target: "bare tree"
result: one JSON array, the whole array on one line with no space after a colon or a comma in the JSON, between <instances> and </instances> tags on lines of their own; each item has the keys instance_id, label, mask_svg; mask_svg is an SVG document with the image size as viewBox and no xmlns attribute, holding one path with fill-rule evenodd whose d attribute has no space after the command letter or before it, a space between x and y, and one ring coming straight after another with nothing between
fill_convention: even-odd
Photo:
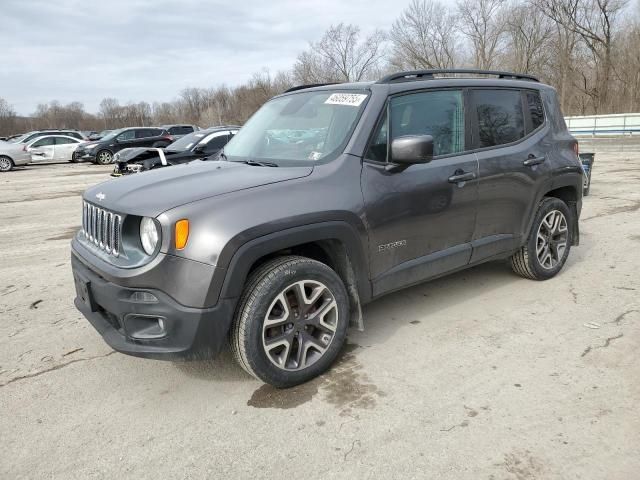
<instances>
[{"instance_id":1,"label":"bare tree","mask_svg":"<svg viewBox=\"0 0 640 480\"><path fill-rule=\"evenodd\" d=\"M457 16L444 4L436 0L413 0L394 23L389 34L389 38L392 44L392 56L391 63L396 67L401 69L438 68L453 68L459 61L457 50L459 46L458 30L459 28Z\"/></svg>"},{"instance_id":2,"label":"bare tree","mask_svg":"<svg viewBox=\"0 0 640 480\"><path fill-rule=\"evenodd\" d=\"M485 69L491 69L500 63L500 56L503 50L506 25L504 14L507 0L461 0L458 4L458 10L460 17L461 32L470 40L472 47L473 63L476 68Z\"/></svg>"},{"instance_id":3,"label":"bare tree","mask_svg":"<svg viewBox=\"0 0 640 480\"><path fill-rule=\"evenodd\" d=\"M505 53L505 63L510 70L523 73L542 73L547 69L552 53L552 43L554 31L552 22L545 15L540 15L536 8L529 4L515 4L507 10L506 19L505 33L509 47Z\"/></svg>"},{"instance_id":4,"label":"bare tree","mask_svg":"<svg viewBox=\"0 0 640 480\"><path fill-rule=\"evenodd\" d=\"M360 30L357 26L340 23L336 26L331 26L319 41L310 44L310 50L303 52L298 56L294 69L294 77L302 83L336 82L345 81L349 82L360 81L375 73L378 68L384 54L383 46L385 38L383 32L377 30L362 41L360 39Z\"/></svg>"},{"instance_id":5,"label":"bare tree","mask_svg":"<svg viewBox=\"0 0 640 480\"><path fill-rule=\"evenodd\" d=\"M15 133L14 130L16 123L16 113L12 106L3 98L0 98L0 135L9 135Z\"/></svg>"},{"instance_id":6,"label":"bare tree","mask_svg":"<svg viewBox=\"0 0 640 480\"><path fill-rule=\"evenodd\" d=\"M613 58L616 27L620 14L627 5L628 0L534 0L540 11L559 24L580 37L584 45L592 55L594 77L592 89L588 87L590 78L583 72L584 92L592 96L596 113L606 109L609 97L610 81L613 75Z\"/></svg>"}]
</instances>

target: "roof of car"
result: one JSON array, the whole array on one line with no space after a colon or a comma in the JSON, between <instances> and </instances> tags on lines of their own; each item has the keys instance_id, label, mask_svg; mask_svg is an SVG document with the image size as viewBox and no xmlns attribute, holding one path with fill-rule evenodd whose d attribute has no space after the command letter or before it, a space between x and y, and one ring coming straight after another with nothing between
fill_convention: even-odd
<instances>
[{"instance_id":1,"label":"roof of car","mask_svg":"<svg viewBox=\"0 0 640 480\"><path fill-rule=\"evenodd\" d=\"M286 95L306 91L341 90L364 90L382 87L387 89L392 93L412 90L447 87L480 86L513 87L520 88L524 86L535 89L552 88L542 83L533 75L508 72L471 69L444 69L442 70L423 70L400 72L386 76L377 81L317 84L296 86L285 91L282 95Z\"/></svg>"}]
</instances>

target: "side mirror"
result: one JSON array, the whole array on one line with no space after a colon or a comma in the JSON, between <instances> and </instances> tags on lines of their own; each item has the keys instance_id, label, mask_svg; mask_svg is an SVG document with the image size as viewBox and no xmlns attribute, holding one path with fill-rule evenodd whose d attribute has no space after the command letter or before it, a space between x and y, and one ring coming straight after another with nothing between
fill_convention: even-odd
<instances>
[{"instance_id":1,"label":"side mirror","mask_svg":"<svg viewBox=\"0 0 640 480\"><path fill-rule=\"evenodd\" d=\"M427 163L431 161L433 157L433 137L430 135L410 135L396 138L392 141L391 148L391 162L395 164L406 165Z\"/></svg>"},{"instance_id":2,"label":"side mirror","mask_svg":"<svg viewBox=\"0 0 640 480\"><path fill-rule=\"evenodd\" d=\"M206 148L206 145L198 145L193 149L194 153L201 154L199 153L204 153Z\"/></svg>"}]
</instances>

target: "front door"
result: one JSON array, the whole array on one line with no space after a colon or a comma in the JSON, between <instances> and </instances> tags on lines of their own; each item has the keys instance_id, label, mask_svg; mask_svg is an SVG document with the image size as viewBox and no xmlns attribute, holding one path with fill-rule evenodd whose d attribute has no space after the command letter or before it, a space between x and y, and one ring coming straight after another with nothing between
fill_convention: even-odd
<instances>
[{"instance_id":1,"label":"front door","mask_svg":"<svg viewBox=\"0 0 640 480\"><path fill-rule=\"evenodd\" d=\"M462 90L433 90L392 97L364 158L361 186L364 198L366 219L369 230L370 264L374 295L401 288L467 265L470 260L478 197L478 164L474 153L466 153L464 94ZM412 165L403 169L390 168L390 141L405 135L431 135L434 140L434 158L430 163Z\"/></svg>"},{"instance_id":2,"label":"front door","mask_svg":"<svg viewBox=\"0 0 640 480\"><path fill-rule=\"evenodd\" d=\"M46 136L48 137L43 137L34 142L29 148L29 151L31 155L32 162L35 163L50 162L54 160L54 137L50 136Z\"/></svg>"}]
</instances>

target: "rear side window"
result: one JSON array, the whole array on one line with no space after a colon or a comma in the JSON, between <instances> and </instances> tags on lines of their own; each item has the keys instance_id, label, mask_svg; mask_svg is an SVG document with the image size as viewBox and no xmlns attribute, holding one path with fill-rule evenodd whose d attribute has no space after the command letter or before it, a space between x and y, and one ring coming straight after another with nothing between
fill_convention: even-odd
<instances>
[{"instance_id":1,"label":"rear side window","mask_svg":"<svg viewBox=\"0 0 640 480\"><path fill-rule=\"evenodd\" d=\"M544 123L544 110L542 102L540 95L536 92L526 92L527 105L531 121L531 130L534 131Z\"/></svg>"},{"instance_id":2,"label":"rear side window","mask_svg":"<svg viewBox=\"0 0 640 480\"><path fill-rule=\"evenodd\" d=\"M477 117L477 142L479 148L492 147L511 143L522 139L525 135L525 125L522 104L521 92L517 90L473 90L472 95Z\"/></svg>"},{"instance_id":3,"label":"rear side window","mask_svg":"<svg viewBox=\"0 0 640 480\"><path fill-rule=\"evenodd\" d=\"M178 127L178 131L176 133L181 135L185 135L193 132L194 130L192 126L180 126L182 127Z\"/></svg>"},{"instance_id":4,"label":"rear side window","mask_svg":"<svg viewBox=\"0 0 640 480\"><path fill-rule=\"evenodd\" d=\"M70 144L75 143L79 143L71 138L59 137L55 137L55 144L58 145Z\"/></svg>"},{"instance_id":5,"label":"rear side window","mask_svg":"<svg viewBox=\"0 0 640 480\"><path fill-rule=\"evenodd\" d=\"M387 161L387 142L402 136L413 135L429 135L433 137L434 147L434 156L446 155L463 152L465 148L465 137L464 104L462 91L456 90L447 90L445 91L433 91L416 93L394 97L390 101L388 117L384 118L378 126L370 144L366 157L371 160L383 162Z\"/></svg>"},{"instance_id":6,"label":"rear side window","mask_svg":"<svg viewBox=\"0 0 640 480\"><path fill-rule=\"evenodd\" d=\"M147 138L152 137L159 136L162 134L162 130L158 129L154 129L146 128L147 129L142 129L136 130L136 138Z\"/></svg>"}]
</instances>

